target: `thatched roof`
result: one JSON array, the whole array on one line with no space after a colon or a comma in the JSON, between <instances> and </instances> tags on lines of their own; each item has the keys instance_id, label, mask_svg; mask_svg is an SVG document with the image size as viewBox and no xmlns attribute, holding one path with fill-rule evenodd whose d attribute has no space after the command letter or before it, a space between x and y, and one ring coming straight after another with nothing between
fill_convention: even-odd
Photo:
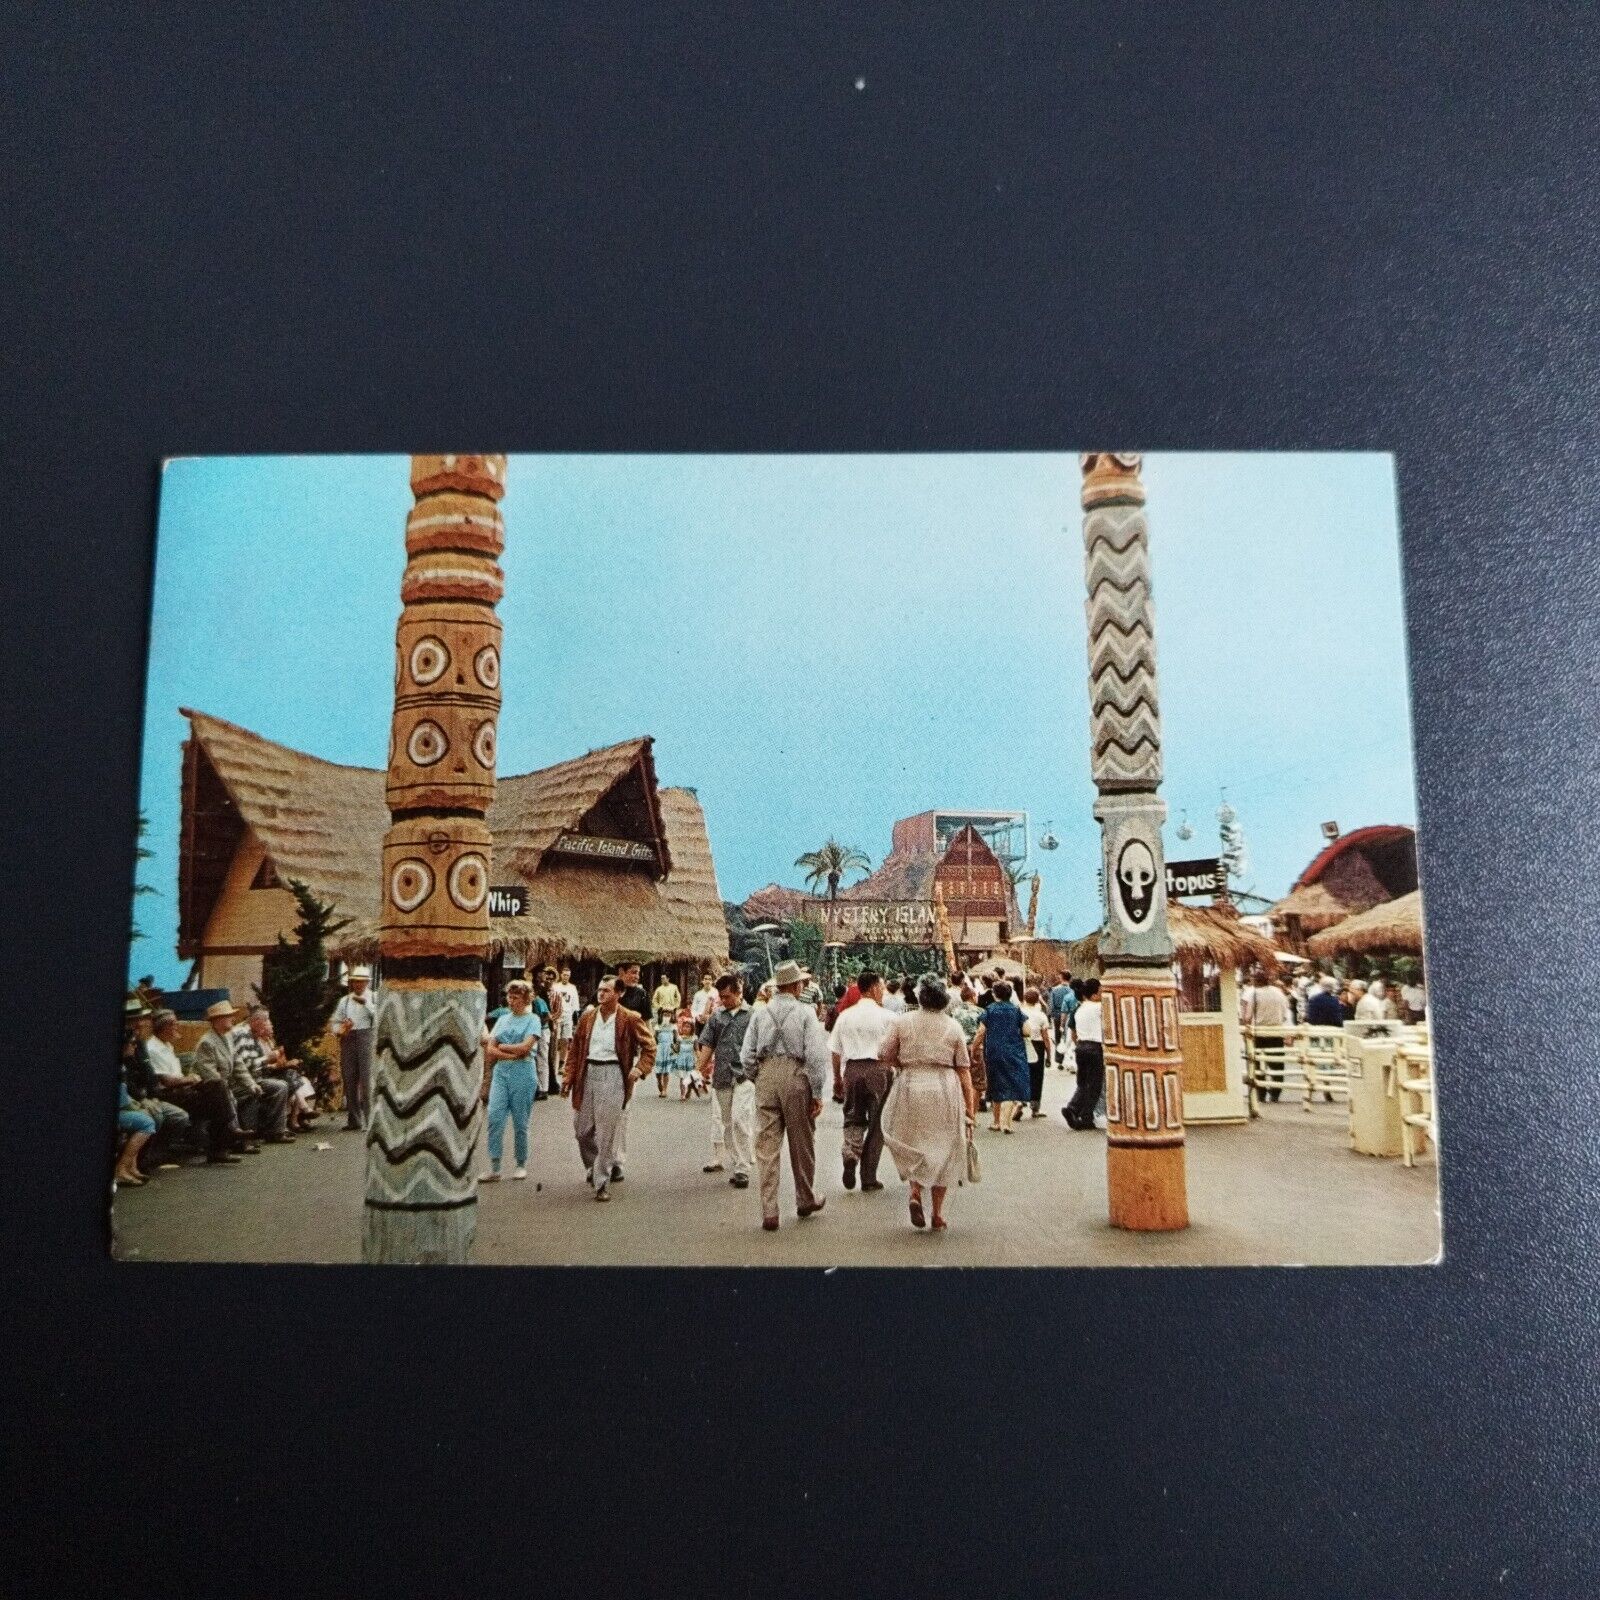
<instances>
[{"instance_id":1,"label":"thatched roof","mask_svg":"<svg viewBox=\"0 0 1600 1600\"><path fill-rule=\"evenodd\" d=\"M1208 962L1222 969L1260 966L1272 972L1278 966L1273 944L1265 935L1241 921L1235 911L1225 906L1194 906L1173 900L1168 906L1168 920L1174 948L1174 960L1187 966ZM1065 964L1075 975L1099 971L1098 931L1062 947L1066 954Z\"/></svg>"},{"instance_id":2,"label":"thatched roof","mask_svg":"<svg viewBox=\"0 0 1600 1600\"><path fill-rule=\"evenodd\" d=\"M1313 932L1330 927L1352 915L1356 908L1337 897L1322 883L1303 884L1271 907L1269 915L1280 926L1289 925L1289 919L1297 919L1301 932Z\"/></svg>"},{"instance_id":3,"label":"thatched roof","mask_svg":"<svg viewBox=\"0 0 1600 1600\"><path fill-rule=\"evenodd\" d=\"M1279 929L1292 944L1361 912L1414 890L1417 885L1415 833L1408 825L1379 824L1360 827L1333 840L1311 861L1293 885L1290 894L1272 906L1270 914Z\"/></svg>"},{"instance_id":4,"label":"thatched roof","mask_svg":"<svg viewBox=\"0 0 1600 1600\"><path fill-rule=\"evenodd\" d=\"M1420 890L1361 912L1314 936L1307 942L1310 954L1320 957L1373 953L1408 953L1420 955L1423 950L1423 922Z\"/></svg>"},{"instance_id":5,"label":"thatched roof","mask_svg":"<svg viewBox=\"0 0 1600 1600\"><path fill-rule=\"evenodd\" d=\"M657 788L650 738L635 738L538 771L499 780L487 820L494 838L495 879L527 885L530 906L525 917L491 919L494 945L538 958L557 953L602 959L726 960L726 929L703 814L691 790ZM299 879L351 921L338 937L339 954L371 955L377 948L380 846L389 821L383 771L327 763L216 718L185 709L193 735L186 749L180 945L197 949L228 863L246 826L258 837L280 882ZM549 849L565 830L577 831L597 808L603 815L629 810L644 834L654 836L663 873L659 878L553 855Z\"/></svg>"}]
</instances>

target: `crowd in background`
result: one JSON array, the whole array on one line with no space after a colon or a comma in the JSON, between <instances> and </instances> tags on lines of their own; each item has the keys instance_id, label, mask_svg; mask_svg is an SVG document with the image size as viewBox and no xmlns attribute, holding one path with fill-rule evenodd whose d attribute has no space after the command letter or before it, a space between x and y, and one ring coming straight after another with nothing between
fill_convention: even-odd
<instances>
[{"instance_id":1,"label":"crowd in background","mask_svg":"<svg viewBox=\"0 0 1600 1600\"><path fill-rule=\"evenodd\" d=\"M545 966L506 982L506 1003L488 1014L483 1035L488 1167L479 1182L501 1179L505 1128L512 1128L513 1179L527 1178L531 1107L552 1096L570 1100L586 1181L603 1201L625 1177L628 1109L635 1083L652 1074L664 1099L676 1075L678 1100L709 1100L713 1127L707 1174L731 1169L730 1183L742 1189L760 1172L764 1227L775 1228L779 1149L786 1141L803 1217L823 1209L814 1189L814 1126L831 1071L831 1098L844 1108L843 1187L876 1193L880 1158L887 1147L913 1193L913 1222L929 1198L936 1231L979 1112L989 1111L988 1130L1006 1135L1043 1114L1044 1074L1052 1066L1076 1071L1076 1089L1061 1114L1074 1131L1102 1128L1103 1040L1099 982L1060 972L1054 985L1008 977L1006 968L905 977L864 970L826 997L815 975L785 961L747 998L744 974L703 975L688 997L666 976L647 995L637 962L624 962L601 978L591 999L581 996L570 967ZM206 1030L186 1059L176 1050L177 1017L146 978L127 1000L119 1093L116 1184L136 1187L189 1154L230 1166L270 1145L290 1143L319 1120L314 1085L276 1043L268 1008L218 1001L206 1011ZM1308 971L1288 979L1256 969L1240 992L1240 1018L1260 1037L1297 1024L1337 1027L1348 1021L1422 1021L1428 1001L1420 983L1388 984ZM366 967L354 967L329 1022L339 1048L346 1130L364 1131L369 1120L376 1003ZM947 1080L908 1070L926 1065L950 1071Z\"/></svg>"}]
</instances>

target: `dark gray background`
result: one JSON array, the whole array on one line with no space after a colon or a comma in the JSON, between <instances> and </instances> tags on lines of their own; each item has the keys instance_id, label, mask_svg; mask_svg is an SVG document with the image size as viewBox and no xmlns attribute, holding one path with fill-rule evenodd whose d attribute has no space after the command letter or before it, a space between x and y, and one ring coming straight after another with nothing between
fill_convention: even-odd
<instances>
[{"instance_id":1,"label":"dark gray background","mask_svg":"<svg viewBox=\"0 0 1600 1600\"><path fill-rule=\"evenodd\" d=\"M1596 774L1600 569L1595 552L1596 27L1589 5L1479 6L519 7L344 7L330 19L276 7L34 8L4 22L4 393L12 868L5 876L9 1376L18 1381L7 1587L218 1593L230 1583L367 1592L630 1591L1149 1595L1587 1595L1595 1585ZM407 450L452 444L523 451L1363 447L1398 452L1443 1111L1447 1263L1431 1270L832 1275L117 1269L103 1258L108 1059L123 971L157 458L175 452ZM1333 678L1318 716L1360 719Z\"/></svg>"}]
</instances>

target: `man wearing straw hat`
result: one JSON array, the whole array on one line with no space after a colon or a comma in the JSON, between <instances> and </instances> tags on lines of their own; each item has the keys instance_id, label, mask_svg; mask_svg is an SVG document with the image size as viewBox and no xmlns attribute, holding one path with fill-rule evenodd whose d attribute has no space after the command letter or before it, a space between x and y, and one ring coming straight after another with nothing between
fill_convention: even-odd
<instances>
[{"instance_id":1,"label":"man wearing straw hat","mask_svg":"<svg viewBox=\"0 0 1600 1600\"><path fill-rule=\"evenodd\" d=\"M791 960L780 963L771 977L775 992L771 1001L752 1016L741 1050L741 1063L747 1073L756 1073L757 1128L756 1151L764 1230L775 1231L779 1225L778 1213L781 1148L787 1137L799 1217L803 1219L822 1210L825 1202L814 1194L815 1122L820 1113L829 1067L828 1037L814 1008L803 1003L799 994L807 979L799 964Z\"/></svg>"},{"instance_id":2,"label":"man wearing straw hat","mask_svg":"<svg viewBox=\"0 0 1600 1600\"><path fill-rule=\"evenodd\" d=\"M365 966L354 966L348 974L348 991L338 1002L331 1020L332 1030L339 1041L341 1072L347 1118L346 1131L364 1131L370 1112L375 1006L368 992L371 971Z\"/></svg>"},{"instance_id":3,"label":"man wearing straw hat","mask_svg":"<svg viewBox=\"0 0 1600 1600\"><path fill-rule=\"evenodd\" d=\"M239 1126L251 1135L263 1131L278 1142L285 1142L287 1085L278 1080L258 1084L236 1060L230 1035L242 1010L228 1001L217 1001L206 1010L209 1031L197 1042L192 1059L193 1070L203 1079L221 1081L230 1093ZM260 1147L253 1142L242 1147L252 1154Z\"/></svg>"},{"instance_id":4,"label":"man wearing straw hat","mask_svg":"<svg viewBox=\"0 0 1600 1600\"><path fill-rule=\"evenodd\" d=\"M233 1101L222 1081L207 1081L198 1074L186 1072L173 1043L177 1033L177 1017L173 1009L161 1008L152 1017L153 1036L145 1046L160 1098L177 1106L205 1124L208 1137L208 1161L212 1164L237 1164L238 1157L230 1152L247 1141L238 1126Z\"/></svg>"}]
</instances>

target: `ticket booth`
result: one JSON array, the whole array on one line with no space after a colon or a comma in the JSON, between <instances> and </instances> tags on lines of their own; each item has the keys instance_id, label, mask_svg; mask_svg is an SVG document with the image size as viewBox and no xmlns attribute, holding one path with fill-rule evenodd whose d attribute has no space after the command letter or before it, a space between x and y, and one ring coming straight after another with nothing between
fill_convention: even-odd
<instances>
[{"instance_id":1,"label":"ticket booth","mask_svg":"<svg viewBox=\"0 0 1600 1600\"><path fill-rule=\"evenodd\" d=\"M1180 1049L1182 1057L1183 1113L1186 1124L1241 1123L1247 1121L1249 1112L1243 1035L1239 1020L1238 978L1233 968L1218 969L1207 964L1183 963L1178 968Z\"/></svg>"}]
</instances>

